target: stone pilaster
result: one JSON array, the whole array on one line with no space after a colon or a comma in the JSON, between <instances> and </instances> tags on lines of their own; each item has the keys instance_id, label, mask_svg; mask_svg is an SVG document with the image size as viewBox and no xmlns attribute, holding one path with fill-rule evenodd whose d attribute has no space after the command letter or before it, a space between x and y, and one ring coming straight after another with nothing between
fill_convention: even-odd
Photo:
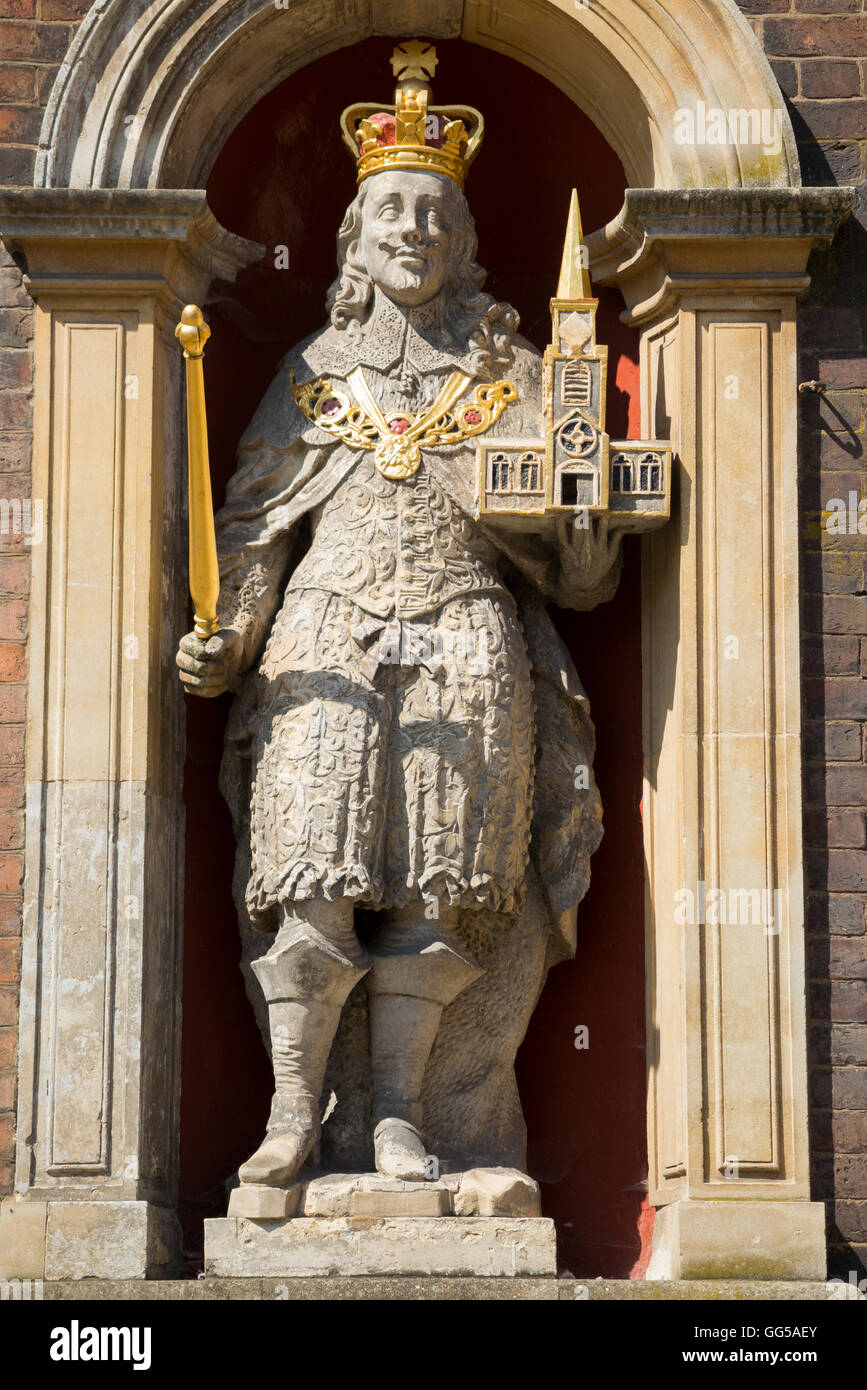
<instances>
[{"instance_id":1,"label":"stone pilaster","mask_svg":"<svg viewBox=\"0 0 867 1390\"><path fill-rule=\"evenodd\" d=\"M181 948L183 700L174 672L174 650L186 616L183 371L173 330L184 302L202 301L213 278L230 279L262 251L217 225L200 191L6 191L0 197L4 244L26 269L26 285L36 301L33 497L45 520L42 542L33 546L28 713L24 945L15 1195L0 1208L0 1275L51 1278L170 1273L178 1254L176 1204L178 1140Z\"/></svg>"},{"instance_id":2,"label":"stone pilaster","mask_svg":"<svg viewBox=\"0 0 867 1390\"><path fill-rule=\"evenodd\" d=\"M826 1269L823 1208L809 1200L801 798L797 459L796 302L809 283L805 271L812 246L831 237L852 203L849 190L629 192L620 218L590 240L594 279L619 285L627 303L625 319L641 328L643 434L673 439L678 457L671 524L645 540L643 580L644 818L647 871L650 1193L657 1210L650 1277L823 1278Z\"/></svg>"}]
</instances>

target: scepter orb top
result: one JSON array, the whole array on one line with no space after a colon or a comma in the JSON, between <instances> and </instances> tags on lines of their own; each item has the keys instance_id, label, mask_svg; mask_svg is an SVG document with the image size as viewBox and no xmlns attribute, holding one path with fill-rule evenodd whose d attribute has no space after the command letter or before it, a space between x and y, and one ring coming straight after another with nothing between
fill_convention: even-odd
<instances>
[{"instance_id":1,"label":"scepter orb top","mask_svg":"<svg viewBox=\"0 0 867 1390\"><path fill-rule=\"evenodd\" d=\"M205 345L211 333L200 308L196 305L190 304L183 309L180 322L175 329L175 335L183 348L185 357L195 359L203 357Z\"/></svg>"}]
</instances>

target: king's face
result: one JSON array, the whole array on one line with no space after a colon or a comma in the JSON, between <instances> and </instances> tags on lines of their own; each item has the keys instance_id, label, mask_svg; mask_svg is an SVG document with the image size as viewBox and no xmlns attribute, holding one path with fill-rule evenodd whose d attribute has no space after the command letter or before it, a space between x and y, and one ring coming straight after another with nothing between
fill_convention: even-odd
<instances>
[{"instance_id":1,"label":"king's face","mask_svg":"<svg viewBox=\"0 0 867 1390\"><path fill-rule=\"evenodd\" d=\"M408 307L420 305L435 297L443 287L449 267L455 197L446 177L415 171L390 171L372 175L365 194L358 258L377 286L395 302Z\"/></svg>"}]
</instances>

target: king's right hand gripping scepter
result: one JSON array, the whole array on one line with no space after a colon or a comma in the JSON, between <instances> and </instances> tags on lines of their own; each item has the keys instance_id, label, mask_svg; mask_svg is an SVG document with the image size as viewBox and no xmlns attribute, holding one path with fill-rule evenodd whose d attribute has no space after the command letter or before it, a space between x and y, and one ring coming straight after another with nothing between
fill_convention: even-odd
<instances>
[{"instance_id":1,"label":"king's right hand gripping scepter","mask_svg":"<svg viewBox=\"0 0 867 1390\"><path fill-rule=\"evenodd\" d=\"M203 371L203 354L210 332L198 305L187 305L174 332L183 349L186 366L189 502L189 584L195 612L194 633L205 642L219 630L216 611L219 594L219 577L210 476Z\"/></svg>"}]
</instances>

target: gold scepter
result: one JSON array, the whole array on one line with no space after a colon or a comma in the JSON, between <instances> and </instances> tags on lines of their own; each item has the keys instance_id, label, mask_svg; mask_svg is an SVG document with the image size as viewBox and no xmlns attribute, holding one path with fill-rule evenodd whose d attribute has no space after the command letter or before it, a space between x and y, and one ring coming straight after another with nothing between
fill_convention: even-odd
<instances>
[{"instance_id":1,"label":"gold scepter","mask_svg":"<svg viewBox=\"0 0 867 1390\"><path fill-rule=\"evenodd\" d=\"M189 585L195 612L194 632L203 642L218 632L216 611L220 588L209 463L203 368L204 347L211 333L198 305L186 305L174 333L183 348L186 370L189 501Z\"/></svg>"}]
</instances>

